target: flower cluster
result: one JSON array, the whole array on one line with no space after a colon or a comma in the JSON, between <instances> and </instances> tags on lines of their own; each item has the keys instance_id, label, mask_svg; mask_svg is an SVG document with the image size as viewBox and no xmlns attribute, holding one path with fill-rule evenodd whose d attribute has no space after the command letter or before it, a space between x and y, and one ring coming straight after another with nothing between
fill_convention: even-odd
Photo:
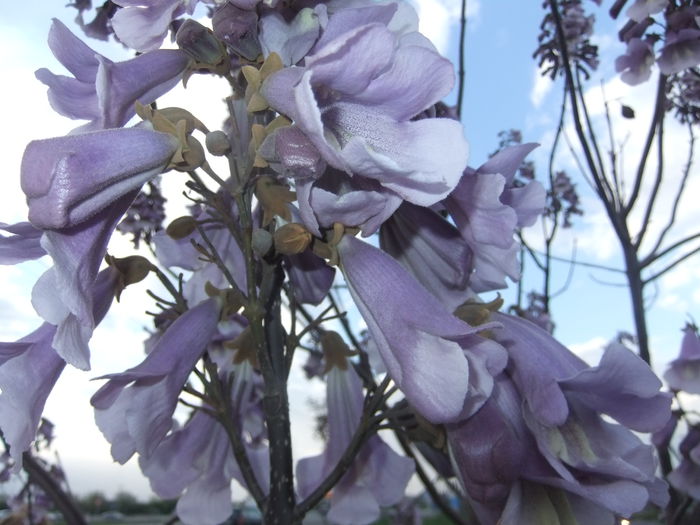
<instances>
[{"instance_id":1,"label":"flower cluster","mask_svg":"<svg viewBox=\"0 0 700 525\"><path fill-rule=\"evenodd\" d=\"M670 399L646 365L623 347L610 346L598 366L589 367L532 322L497 313L502 302L483 303L478 294L503 288L520 277L515 230L532 225L545 208L545 190L535 179L515 177L535 143L509 144L477 168L468 167L468 147L456 112L441 102L454 86L454 68L417 29L416 13L406 3L365 1L289 2L242 0L211 2L212 28L191 19L196 0L115 1L110 24L117 38L140 55L118 64L94 52L55 20L48 44L73 77L38 70L37 77L48 86L51 105L64 116L87 121L67 136L35 141L28 145L21 167L21 186L27 197L29 222L1 227L10 235L0 237L0 262L9 265L48 254L54 263L32 289L33 305L45 323L18 342L0 344L0 425L17 466L34 437L46 399L66 364L89 370L91 334L124 288L154 273L170 298L157 297L156 330L147 343L145 360L128 370L109 374L91 399L96 421L120 464L135 456L157 495L178 499L178 518L186 524L216 525L231 515L231 480L244 485L267 516L296 522L332 488L328 518L338 524L371 524L383 507L400 504L414 468L413 459L395 452L377 432L382 420L395 427L398 415L409 410L434 439L431 445L437 461L447 457L481 523L608 523L665 499L665 484L656 478L654 451L631 432L657 432L670 418ZM305 336L318 343L308 370L326 380L328 441L323 453L297 461L295 489L286 385L297 347L307 348ZM162 95L193 74L215 75L233 89L222 109L222 129L211 130L189 110L152 104ZM193 206L162 230L163 210L155 181L162 176L184 178ZM570 51L594 68L588 37L591 21L576 2L567 2L564 19ZM342 280L368 330L360 346L330 292L335 280ZM115 228L144 238L154 250L151 258L106 255ZM577 196L564 175L555 190L569 213L577 213ZM326 313L334 307L347 333L345 339L329 327ZM171 30L176 30L177 50L158 49ZM179 402L194 410L184 423L174 415ZM224 157L230 172L223 177L213 157ZM405 399L392 407L390 397L398 389ZM314 306L330 305L315 318ZM174 283L161 267L180 277Z\"/></svg>"}]
</instances>

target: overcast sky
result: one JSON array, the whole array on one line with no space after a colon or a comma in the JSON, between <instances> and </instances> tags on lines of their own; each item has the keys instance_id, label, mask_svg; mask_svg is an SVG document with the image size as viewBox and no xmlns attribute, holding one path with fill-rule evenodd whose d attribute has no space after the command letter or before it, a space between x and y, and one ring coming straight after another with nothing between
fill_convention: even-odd
<instances>
[{"instance_id":1,"label":"overcast sky","mask_svg":"<svg viewBox=\"0 0 700 525\"><path fill-rule=\"evenodd\" d=\"M542 13L538 3L515 0L470 1L466 61L467 79L463 121L472 150L470 165L478 167L496 147L498 130L521 128L526 142L539 142L543 146L533 154L543 175L562 89L539 76L532 57ZM96 332L93 341L93 370L87 374L67 367L47 405L46 415L56 423L57 445L74 491L81 493L99 489L111 493L124 489L143 497L150 493L133 460L125 467L111 463L106 442L94 425L88 400L100 383L88 380L103 374L122 371L142 360L145 284L128 290ZM19 164L24 146L32 139L63 135L78 124L53 113L46 100L46 88L34 78L33 72L42 66L63 73L45 44L51 17L58 17L79 34L73 22L74 10L63 7L65 0L38 0L31 2L7 2L0 15L0 64L3 68L1 147L4 176L7 183L0 195L1 221L11 223L26 219L26 208L19 187ZM578 268L567 293L553 303L558 338L593 360L604 344L620 330L633 331L626 289L601 284L597 281L621 283L622 279L614 274ZM616 117L621 102L634 107L638 117L632 121L614 120L619 141L625 139L630 171L650 118L653 81L633 90L622 84L611 69L612 59L624 50L614 37L615 26L601 9L598 16L606 32L597 38L605 67L593 77L587 96L594 120L602 124L603 111L601 83ZM650 314L651 339L658 369L675 356L680 340L680 330L689 314L698 318L700 266L697 258L660 282ZM604 214L576 173L572 158L564 152L561 156L561 167L570 170L583 194L584 217L576 219L576 228L562 234L559 254L568 258L575 240L578 259L621 267L615 241ZM0 269L0 341L11 341L23 336L39 324L28 298L33 283L50 262L44 260ZM422 28L450 58L456 59L458 2L454 0L421 0ZM165 104L186 104L194 99L198 117L214 128L221 119L220 99L226 94L226 82L207 82L195 76L186 91L172 93ZM665 139L680 154L669 156L668 177L672 182L684 163L686 139L682 128L669 120ZM307 398L323 396L323 386L316 382L293 382L291 388L295 414L304 415ZM697 228L697 217L689 198L680 209L679 224L681 232ZM89 41L93 48L115 61L130 57L118 44ZM295 451L300 457L315 452L319 444L312 439L295 439ZM117 236L112 251L121 255L128 250L128 241ZM565 281L569 269L564 265L555 272L555 289ZM668 206L673 191L664 187L658 213ZM294 431L308 435L309 417L302 417ZM694 177L686 193L698 195L698 177ZM526 290L540 285L535 272L526 282ZM167 184L178 185L177 174ZM593 1L585 7L595 9Z\"/></svg>"}]
</instances>

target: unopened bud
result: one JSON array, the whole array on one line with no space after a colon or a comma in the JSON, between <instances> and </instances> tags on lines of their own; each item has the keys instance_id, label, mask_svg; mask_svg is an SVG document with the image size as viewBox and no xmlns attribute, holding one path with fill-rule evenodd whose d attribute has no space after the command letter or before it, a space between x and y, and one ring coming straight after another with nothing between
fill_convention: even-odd
<instances>
[{"instance_id":1,"label":"unopened bud","mask_svg":"<svg viewBox=\"0 0 700 525\"><path fill-rule=\"evenodd\" d=\"M296 223L289 223L277 229L274 233L274 244L277 252L287 255L291 255L298 254L306 250L311 242L312 238L311 234L302 224Z\"/></svg>"},{"instance_id":2,"label":"unopened bud","mask_svg":"<svg viewBox=\"0 0 700 525\"><path fill-rule=\"evenodd\" d=\"M194 232L196 228L196 220L190 216L182 216L172 221L166 228L166 234L173 239L178 240L185 238Z\"/></svg>"},{"instance_id":3,"label":"unopened bud","mask_svg":"<svg viewBox=\"0 0 700 525\"><path fill-rule=\"evenodd\" d=\"M252 236L252 246L254 253L261 257L268 253L273 243L273 237L268 231L264 229L258 228L253 231Z\"/></svg>"},{"instance_id":4,"label":"unopened bud","mask_svg":"<svg viewBox=\"0 0 700 525\"><path fill-rule=\"evenodd\" d=\"M106 254L105 261L118 272L118 279L115 294L118 301L122 291L129 285L142 281L149 273L153 266L147 259L141 256L131 256L124 258L117 258Z\"/></svg>"},{"instance_id":5,"label":"unopened bud","mask_svg":"<svg viewBox=\"0 0 700 525\"><path fill-rule=\"evenodd\" d=\"M262 53L258 37L258 14L254 11L241 9L230 3L226 3L213 14L212 25L215 35L223 41L237 54L249 61L253 61Z\"/></svg>"},{"instance_id":6,"label":"unopened bud","mask_svg":"<svg viewBox=\"0 0 700 525\"><path fill-rule=\"evenodd\" d=\"M187 54L194 59L197 67L204 67L212 71L222 74L227 73L230 67L228 55L224 45L215 35L212 31L193 19L187 19L179 29L176 35L176 41L179 47Z\"/></svg>"},{"instance_id":7,"label":"unopened bud","mask_svg":"<svg viewBox=\"0 0 700 525\"><path fill-rule=\"evenodd\" d=\"M227 154L231 151L231 147L228 136L222 130L218 130L208 133L206 136L205 142L207 150L212 154L216 156L223 156Z\"/></svg>"}]
</instances>

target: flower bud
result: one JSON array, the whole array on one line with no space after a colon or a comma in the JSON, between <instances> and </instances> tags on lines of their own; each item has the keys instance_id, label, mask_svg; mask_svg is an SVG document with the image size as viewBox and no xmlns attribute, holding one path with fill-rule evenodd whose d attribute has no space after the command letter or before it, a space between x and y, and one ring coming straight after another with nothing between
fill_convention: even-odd
<instances>
[{"instance_id":1,"label":"flower bud","mask_svg":"<svg viewBox=\"0 0 700 525\"><path fill-rule=\"evenodd\" d=\"M166 228L166 234L173 239L178 240L183 239L193 233L196 228L196 220L190 216L182 216L172 221Z\"/></svg>"},{"instance_id":2,"label":"flower bud","mask_svg":"<svg viewBox=\"0 0 700 525\"><path fill-rule=\"evenodd\" d=\"M223 156L227 154L231 151L231 147L227 134L220 130L209 132L206 136L205 142L207 150L212 154L216 156Z\"/></svg>"},{"instance_id":3,"label":"flower bud","mask_svg":"<svg viewBox=\"0 0 700 525\"><path fill-rule=\"evenodd\" d=\"M228 73L230 69L230 61L225 47L212 31L193 19L187 19L179 29L176 35L176 41L179 47L193 59L194 59L196 68L203 68L222 75Z\"/></svg>"},{"instance_id":4,"label":"flower bud","mask_svg":"<svg viewBox=\"0 0 700 525\"><path fill-rule=\"evenodd\" d=\"M277 229L274 233L274 244L277 251L285 255L293 255L305 251L311 242L312 238L311 234L302 224L296 223L289 223Z\"/></svg>"},{"instance_id":5,"label":"flower bud","mask_svg":"<svg viewBox=\"0 0 700 525\"><path fill-rule=\"evenodd\" d=\"M258 228L253 231L252 236L252 246L254 253L261 257L268 253L273 243L273 237L268 231L264 229Z\"/></svg>"},{"instance_id":6,"label":"flower bud","mask_svg":"<svg viewBox=\"0 0 700 525\"><path fill-rule=\"evenodd\" d=\"M233 52L250 61L255 61L257 57L261 54L261 49L258 37L258 17L255 11L245 10L241 9L230 3L227 3L216 11L212 19L212 24L215 35L229 46Z\"/></svg>"}]
</instances>

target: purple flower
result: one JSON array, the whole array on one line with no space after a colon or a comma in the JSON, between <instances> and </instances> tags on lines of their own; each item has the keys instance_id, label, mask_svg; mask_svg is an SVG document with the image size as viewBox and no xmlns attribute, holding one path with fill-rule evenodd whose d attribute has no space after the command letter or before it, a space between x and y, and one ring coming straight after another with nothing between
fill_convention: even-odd
<instances>
[{"instance_id":1,"label":"purple flower","mask_svg":"<svg viewBox=\"0 0 700 525\"><path fill-rule=\"evenodd\" d=\"M461 347L456 341L474 333L476 329L457 319L398 263L382 251L352 237L346 235L338 246L341 268L351 294L369 330L390 375L403 392L411 405L431 422L443 422L456 418L462 411L469 386L469 365Z\"/></svg>"},{"instance_id":2,"label":"purple flower","mask_svg":"<svg viewBox=\"0 0 700 525\"><path fill-rule=\"evenodd\" d=\"M179 518L186 524L215 525L225 520L232 512L230 484L234 478L245 487L245 481L231 451L228 435L221 425L204 412L198 410L182 428L173 430L155 449L150 456L141 456L139 462L141 469L150 480L152 489L161 497L170 499L180 497L176 509ZM263 439L264 429L260 407L261 399L256 389L258 382L249 362L228 366L232 382L231 392L233 416L236 427L241 429L247 455L259 484L265 493L269 490L269 454ZM230 350L228 356L230 362Z\"/></svg>"},{"instance_id":3,"label":"purple flower","mask_svg":"<svg viewBox=\"0 0 700 525\"><path fill-rule=\"evenodd\" d=\"M183 313L159 339L154 348L140 365L121 373L104 376L109 381L98 390L91 400L95 413L96 423L112 446L111 451L114 459L123 464L136 452L148 458L172 427L172 416L181 390L193 368L216 332L219 315L219 306L215 299L210 299Z\"/></svg>"},{"instance_id":4,"label":"purple flower","mask_svg":"<svg viewBox=\"0 0 700 525\"><path fill-rule=\"evenodd\" d=\"M28 222L22 222L11 225L0 223L0 229L12 234L11 236L0 236L0 264L5 265L12 265L26 261L36 259L46 255L46 251L40 246L40 239L43 232L33 226Z\"/></svg>"},{"instance_id":5,"label":"purple flower","mask_svg":"<svg viewBox=\"0 0 700 525\"><path fill-rule=\"evenodd\" d=\"M700 499L700 429L696 426L690 426L688 432L681 443L679 448L681 453L681 462L667 477L670 484L678 490L689 495L695 499Z\"/></svg>"},{"instance_id":6,"label":"purple flower","mask_svg":"<svg viewBox=\"0 0 700 525\"><path fill-rule=\"evenodd\" d=\"M74 35L59 20L54 19L50 30L48 43L55 56L76 78L53 74L43 67L36 72L37 78L49 87L49 101L54 110L69 118L91 121L78 129L82 131L122 127L135 115L134 104L138 101L145 105L150 104L177 84L188 63L187 55L177 50L161 50L141 55L125 62L115 63L94 51Z\"/></svg>"},{"instance_id":7,"label":"purple flower","mask_svg":"<svg viewBox=\"0 0 700 525\"><path fill-rule=\"evenodd\" d=\"M316 305L320 304L326 296L332 285L335 275L335 269L329 266L321 259L308 250L299 254L287 256L287 261L286 268L295 298L298 302Z\"/></svg>"},{"instance_id":8,"label":"purple flower","mask_svg":"<svg viewBox=\"0 0 700 525\"><path fill-rule=\"evenodd\" d=\"M493 337L508 351L510 362L503 374L497 376L492 395L483 407L470 418L447 426L450 451L464 486L483 524L510 524L577 521L581 523L615 523L615 516L629 516L643 508L650 501L663 506L667 498L664 483L655 478L656 463L651 446L643 444L629 429L644 432L662 429L670 415L670 396L659 391L661 384L644 362L621 345L610 345L597 367L589 367L541 329L522 319L498 314L493 316L505 328L493 330ZM612 423L602 419L603 413L619 422Z\"/></svg>"},{"instance_id":9,"label":"purple flower","mask_svg":"<svg viewBox=\"0 0 700 525\"><path fill-rule=\"evenodd\" d=\"M284 65L289 66L299 63L312 48L319 36L320 30L319 14L311 8L302 8L291 21L287 22L281 14L272 11L264 15L260 21L260 41L266 58L273 51L278 53Z\"/></svg>"},{"instance_id":10,"label":"purple flower","mask_svg":"<svg viewBox=\"0 0 700 525\"><path fill-rule=\"evenodd\" d=\"M626 15L636 22L640 22L652 15L660 12L664 10L668 4L668 0L637 0L626 10Z\"/></svg>"},{"instance_id":11,"label":"purple flower","mask_svg":"<svg viewBox=\"0 0 700 525\"><path fill-rule=\"evenodd\" d=\"M378 181L383 189L413 203L426 206L433 204L448 194L456 184L466 163L467 148L460 123L449 119L410 120L450 92L454 79L451 63L437 54L432 46L418 33L397 34L388 27L396 11L396 4L339 10L331 16L319 40L304 61L304 67L286 68L267 77L261 91L272 107L294 121L294 128L302 132L306 142L298 145L304 157L313 157L312 152L336 169ZM278 155L285 157L284 142L278 139L276 145Z\"/></svg>"},{"instance_id":12,"label":"purple flower","mask_svg":"<svg viewBox=\"0 0 700 525\"><path fill-rule=\"evenodd\" d=\"M396 453L375 434L369 438L351 466L334 488L330 501L331 505L327 518L333 523L344 525L364 525L376 521L380 516L380 506L394 505L402 499L405 488L414 470L413 461ZM335 365L327 374L328 440L327 447L321 455L303 459L298 462L296 470L299 495L303 498L309 496L335 466L350 442L361 420L363 409L363 398L361 382L353 367L346 362L344 368Z\"/></svg>"},{"instance_id":13,"label":"purple flower","mask_svg":"<svg viewBox=\"0 0 700 525\"><path fill-rule=\"evenodd\" d=\"M664 46L657 61L659 68L664 75L671 75L686 69L700 64L700 31L697 27L682 29L677 32L669 31L666 36L666 41Z\"/></svg>"},{"instance_id":14,"label":"purple flower","mask_svg":"<svg viewBox=\"0 0 700 525\"><path fill-rule=\"evenodd\" d=\"M199 0L114 0L114 3L122 7L115 14L112 19L112 24L115 33L119 40L131 48L141 52L155 51L161 44L166 35L173 20L185 13L192 14Z\"/></svg>"},{"instance_id":15,"label":"purple flower","mask_svg":"<svg viewBox=\"0 0 700 525\"><path fill-rule=\"evenodd\" d=\"M33 226L46 230L40 245L52 257L54 264L35 285L32 302L40 315L49 322L58 326L53 346L65 360L81 369L89 369L89 352L87 344L95 325L92 313L92 286L105 253L107 244L119 220L136 196L141 185L163 171L178 145L172 136L141 128L98 131L30 142L25 151L21 168L22 187L28 198L29 219Z\"/></svg>"},{"instance_id":16,"label":"purple flower","mask_svg":"<svg viewBox=\"0 0 700 525\"><path fill-rule=\"evenodd\" d=\"M649 79L651 75L651 68L654 63L654 56L650 44L645 40L638 38L633 38L628 41L626 54L621 56L616 59L615 64L616 71L621 73L621 79L629 85L637 85Z\"/></svg>"},{"instance_id":17,"label":"purple flower","mask_svg":"<svg viewBox=\"0 0 700 525\"><path fill-rule=\"evenodd\" d=\"M505 276L515 280L519 279L519 266L517 260L518 246L513 237L516 228L531 225L544 208L545 194L543 187L535 180L522 187L512 187L515 173L527 154L535 148L537 144L523 144L503 149L476 170L467 169L459 184L444 202L462 236L473 253L474 272L469 286L477 293L506 287Z\"/></svg>"},{"instance_id":18,"label":"purple flower","mask_svg":"<svg viewBox=\"0 0 700 525\"><path fill-rule=\"evenodd\" d=\"M687 324L684 329L684 336L681 345L680 353L679 357L670 363L668 369L664 374L664 378L672 390L683 391L694 394L700 394L700 338L698 337L697 328L691 324Z\"/></svg>"},{"instance_id":19,"label":"purple flower","mask_svg":"<svg viewBox=\"0 0 700 525\"><path fill-rule=\"evenodd\" d=\"M35 331L14 343L0 343L0 414L0 428L8 444L17 468L21 467L22 452L28 450L35 436L47 398L64 368L66 363L51 346L58 328L46 322ZM113 269L109 268L100 273L92 289L94 309L92 313L96 323L100 322L106 314L112 301L117 280Z\"/></svg>"}]
</instances>

